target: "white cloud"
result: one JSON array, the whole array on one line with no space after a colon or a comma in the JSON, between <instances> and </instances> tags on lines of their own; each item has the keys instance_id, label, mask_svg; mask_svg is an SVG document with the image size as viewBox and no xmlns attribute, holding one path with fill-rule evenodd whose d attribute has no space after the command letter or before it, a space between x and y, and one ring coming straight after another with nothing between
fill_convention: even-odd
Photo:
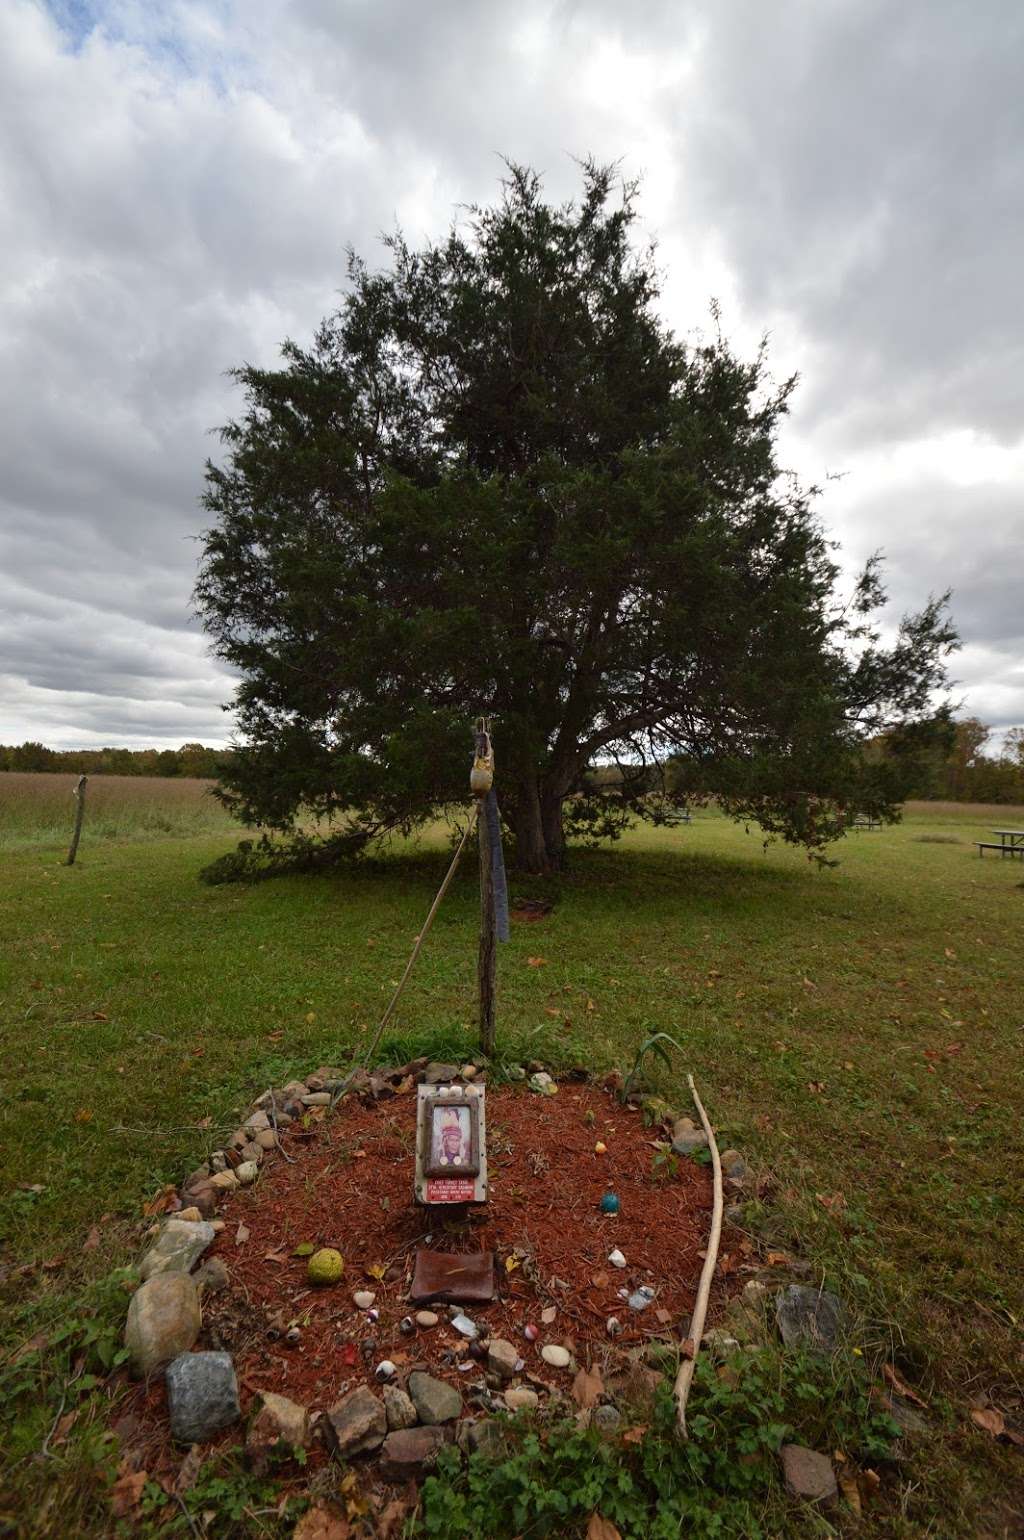
<instances>
[{"instance_id":1,"label":"white cloud","mask_svg":"<svg viewBox=\"0 0 1024 1540\"><path fill-rule=\"evenodd\" d=\"M912 1L895 12L877 0L644 6L639 18L606 0L496 0L492 5L218 0L10 0L0 11L0 316L5 344L0 364L0 741L27 735L58 742L223 740L226 720L215 708L231 688L189 619L203 459L217 448L208 433L239 405L223 371L244 360L269 364L286 335L305 341L342 286L347 242L375 261L378 233L401 221L413 241L442 234L458 204L492 197L503 153L544 170L552 196L569 196L578 181L573 156L594 153L644 177L643 219L661 238L665 316L680 334L706 319L710 294L722 300L727 331L748 349L770 328L776 374L804 373L786 441L788 460L811 477L840 470L821 507L854 563L880 544L889 550L893 613L950 584L967 645L958 666L969 708L1000 724L1024 720L1019 578L1022 539L1024 343L1012 322L1024 252L1022 176L1024 12L1011 0L970 12Z\"/></svg>"}]
</instances>

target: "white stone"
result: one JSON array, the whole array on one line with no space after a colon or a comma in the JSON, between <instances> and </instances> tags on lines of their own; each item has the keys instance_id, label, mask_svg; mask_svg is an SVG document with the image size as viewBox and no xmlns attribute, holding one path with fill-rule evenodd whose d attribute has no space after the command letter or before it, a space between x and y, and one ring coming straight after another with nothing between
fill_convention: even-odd
<instances>
[{"instance_id":1,"label":"white stone","mask_svg":"<svg viewBox=\"0 0 1024 1540\"><path fill-rule=\"evenodd\" d=\"M625 1256L618 1248L614 1248L609 1254L607 1259L610 1264L618 1268L623 1268L627 1265Z\"/></svg>"},{"instance_id":2,"label":"white stone","mask_svg":"<svg viewBox=\"0 0 1024 1540\"><path fill-rule=\"evenodd\" d=\"M353 1301L356 1307L361 1310L368 1310L373 1306L376 1295L372 1292L363 1290L356 1292L353 1296Z\"/></svg>"},{"instance_id":3,"label":"white stone","mask_svg":"<svg viewBox=\"0 0 1024 1540\"><path fill-rule=\"evenodd\" d=\"M421 1310L416 1313L414 1318L417 1325L423 1328L430 1328L437 1325L439 1318L437 1314L428 1310Z\"/></svg>"},{"instance_id":4,"label":"white stone","mask_svg":"<svg viewBox=\"0 0 1024 1540\"><path fill-rule=\"evenodd\" d=\"M259 1169L255 1161L246 1161L237 1167L235 1174L238 1184L243 1186L250 1185L256 1180Z\"/></svg>"},{"instance_id":5,"label":"white stone","mask_svg":"<svg viewBox=\"0 0 1024 1540\"><path fill-rule=\"evenodd\" d=\"M560 1368L565 1368L569 1366L571 1360L571 1356L567 1349L555 1344L546 1344L541 1350L541 1356L543 1360L553 1367Z\"/></svg>"}]
</instances>

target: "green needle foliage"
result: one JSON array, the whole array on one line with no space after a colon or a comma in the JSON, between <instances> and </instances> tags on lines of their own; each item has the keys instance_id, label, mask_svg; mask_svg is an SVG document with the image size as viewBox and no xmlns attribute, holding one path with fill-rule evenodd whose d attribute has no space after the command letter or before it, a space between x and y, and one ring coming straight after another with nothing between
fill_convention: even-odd
<instances>
[{"instance_id":1,"label":"green needle foliage","mask_svg":"<svg viewBox=\"0 0 1024 1540\"><path fill-rule=\"evenodd\" d=\"M813 511L815 494L780 469L775 442L796 380L772 383L763 346L749 362L737 357L717 328L689 347L658 319L659 277L653 250L636 247L636 186L618 186L613 169L585 164L579 201L553 207L531 170L511 166L495 206L473 208L442 244L413 251L399 234L387 241L391 267L375 273L352 255L346 297L306 350L287 342L280 370L237 369L247 410L222 430L226 458L207 467L205 548L196 601L219 654L242 675L236 698L243 741L223 777L223 798L247 822L284 830L311 814L341 821L341 853L388 829L407 829L466 793L469 720L478 712L494 717L503 810L515 833L519 865L534 872L559 868L569 837L614 837L634 815L666 821L680 802L714 794L728 811L815 852L838 836L853 809L890 817L902 792L900 755L865 764L863 738L929 722L954 635L940 598L904 622L893 645L882 646L871 619L885 600L874 561L844 600L830 546ZM614 759L622 775L602 785L592 771ZM672 785L651 796L667 759L673 759Z\"/></svg>"}]
</instances>

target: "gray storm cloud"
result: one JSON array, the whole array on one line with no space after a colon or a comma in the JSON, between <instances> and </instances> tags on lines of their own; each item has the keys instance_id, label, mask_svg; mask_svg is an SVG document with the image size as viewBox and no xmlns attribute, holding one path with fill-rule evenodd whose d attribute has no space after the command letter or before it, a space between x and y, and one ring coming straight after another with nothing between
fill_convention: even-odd
<instances>
[{"instance_id":1,"label":"gray storm cloud","mask_svg":"<svg viewBox=\"0 0 1024 1540\"><path fill-rule=\"evenodd\" d=\"M911 3L653 4L629 15L609 3L379 4L197 0L194 5L10 0L0 13L0 308L0 742L38 736L53 744L223 742L232 680L210 658L190 612L203 460L218 449L210 432L239 406L225 370L243 361L271 364L284 337L305 340L337 299L349 242L373 262L379 233L401 222L413 241L440 236L460 204L492 197L503 153L544 170L552 196L570 195L577 180L572 156L595 153L644 178L643 217L663 245L666 319L682 335L706 320L709 295L723 299L726 329L748 346L769 329L778 371L804 375L786 443L790 462L809 479L842 470L819 504L853 564L878 547L888 550L892 615L949 586L966 645L958 665L965 705L998 726L1024 720L1024 608L1017 597L1024 544L1024 344L1017 291L1023 265L1024 12L1014 3Z\"/></svg>"}]
</instances>

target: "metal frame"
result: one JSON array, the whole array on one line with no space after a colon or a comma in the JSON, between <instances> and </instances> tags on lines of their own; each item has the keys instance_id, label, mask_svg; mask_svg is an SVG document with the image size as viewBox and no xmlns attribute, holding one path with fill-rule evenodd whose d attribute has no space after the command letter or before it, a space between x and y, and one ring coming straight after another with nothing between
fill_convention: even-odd
<instances>
[{"instance_id":1,"label":"metal frame","mask_svg":"<svg viewBox=\"0 0 1024 1540\"><path fill-rule=\"evenodd\" d=\"M427 1102L427 1115L423 1121L421 1156L423 1176L427 1178L474 1178L480 1175L480 1107L479 1096L461 1094L433 1096ZM432 1161L433 1139L433 1119L436 1114L463 1107L468 1110L470 1131L470 1157L468 1163L457 1166L436 1163Z\"/></svg>"}]
</instances>

